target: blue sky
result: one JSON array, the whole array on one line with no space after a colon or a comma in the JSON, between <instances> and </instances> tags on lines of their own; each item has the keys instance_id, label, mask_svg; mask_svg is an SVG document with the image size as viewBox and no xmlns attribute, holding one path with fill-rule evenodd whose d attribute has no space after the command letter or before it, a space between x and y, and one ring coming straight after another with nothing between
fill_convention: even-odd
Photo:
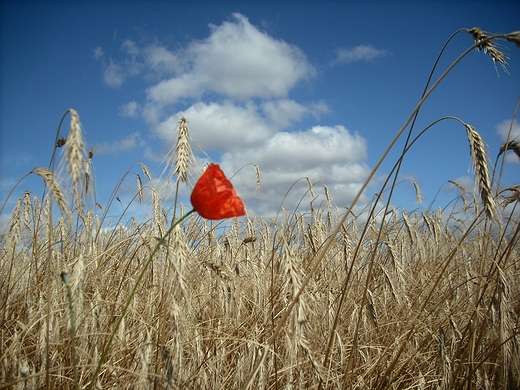
<instances>
[{"instance_id":1,"label":"blue sky","mask_svg":"<svg viewBox=\"0 0 520 390\"><path fill-rule=\"evenodd\" d=\"M93 162L97 202L104 206L121 177L130 169L140 174L145 185L164 188L160 178L163 158L176 139L176 126L182 115L187 118L197 162L190 176L193 185L208 158L222 165L229 177L247 163L258 164L262 175L262 188L257 190L253 165L249 165L232 179L250 212L263 217L275 213L289 190L284 206L290 212L307 190L306 176L314 183L326 183L337 206L346 206L419 100L430 71L444 43L457 29L477 27L492 33L508 33L519 29L520 4L516 2L423 2L349 2L287 1L243 2L135 1L1 2L1 114L0 199L2 203L18 179L35 167L49 165L57 125L68 107L79 112L88 150L95 149ZM416 132L443 116L453 115L474 126L486 141L493 163L509 126L520 91L520 49L505 40L498 46L508 56L508 74L485 54L474 51L467 55L424 104L416 125ZM428 206L440 189L439 205L443 206L459 194L447 180L455 180L473 191L471 163L464 127L454 120L442 122L428 131L407 155L394 204L409 210ZM454 38L442 56L436 76L474 42L465 31ZM402 141L382 166L361 204L372 197L400 154ZM8 211L25 189L41 196L40 178L29 178L21 183L7 206ZM507 155L503 186L518 184L518 161ZM136 191L135 177L129 177L117 191L123 202L129 202ZM422 189L423 205L416 204L414 188L408 178L416 181ZM141 161L153 174L154 182L148 183L138 165ZM326 199L317 184L318 203ZM520 137L520 127L516 125L513 136ZM163 192L165 207L172 200ZM182 194L188 195L192 187L185 187ZM69 133L66 125L61 134Z\"/></svg>"}]
</instances>

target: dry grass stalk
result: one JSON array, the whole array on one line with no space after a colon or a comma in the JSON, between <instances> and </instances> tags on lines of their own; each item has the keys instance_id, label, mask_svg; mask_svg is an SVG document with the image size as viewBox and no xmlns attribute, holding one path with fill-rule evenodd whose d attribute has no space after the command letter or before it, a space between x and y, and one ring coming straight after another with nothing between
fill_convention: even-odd
<instances>
[{"instance_id":1,"label":"dry grass stalk","mask_svg":"<svg viewBox=\"0 0 520 390\"><path fill-rule=\"evenodd\" d=\"M306 177L307 182L308 186L308 189L313 198L317 197L316 196L314 192L314 187L309 177Z\"/></svg>"},{"instance_id":2,"label":"dry grass stalk","mask_svg":"<svg viewBox=\"0 0 520 390\"><path fill-rule=\"evenodd\" d=\"M146 165L142 163L139 163L140 166L144 174L148 179L148 180L152 180L152 176L149 171Z\"/></svg>"},{"instance_id":3,"label":"dry grass stalk","mask_svg":"<svg viewBox=\"0 0 520 390\"><path fill-rule=\"evenodd\" d=\"M470 152L481 198L487 216L491 219L495 219L495 204L489 174L487 152L483 141L480 135L472 125L465 124L468 139L470 147Z\"/></svg>"},{"instance_id":4,"label":"dry grass stalk","mask_svg":"<svg viewBox=\"0 0 520 390\"><path fill-rule=\"evenodd\" d=\"M26 228L29 232L31 230L30 226L31 214L32 210L31 203L31 197L29 192L25 190L23 200L23 221Z\"/></svg>"},{"instance_id":5,"label":"dry grass stalk","mask_svg":"<svg viewBox=\"0 0 520 390\"><path fill-rule=\"evenodd\" d=\"M324 184L324 191L327 202L328 207L331 207L332 205L332 200L328 186Z\"/></svg>"},{"instance_id":6,"label":"dry grass stalk","mask_svg":"<svg viewBox=\"0 0 520 390\"><path fill-rule=\"evenodd\" d=\"M183 298L188 300L189 296L186 284L186 276L185 276L188 258L190 257L190 250L187 244L185 235L178 225L173 230L171 235L172 239L167 260L169 271L173 271L173 277L175 281L175 284L178 288L180 294L179 299Z\"/></svg>"},{"instance_id":7,"label":"dry grass stalk","mask_svg":"<svg viewBox=\"0 0 520 390\"><path fill-rule=\"evenodd\" d=\"M414 188L416 193L416 200L417 204L421 204L422 202L422 195L421 190L417 182L415 181L413 181Z\"/></svg>"},{"instance_id":8,"label":"dry grass stalk","mask_svg":"<svg viewBox=\"0 0 520 390\"><path fill-rule=\"evenodd\" d=\"M84 176L85 177L84 181L85 193L88 193L90 188L91 171L90 166L91 168L92 159L94 154L94 150L90 150L92 151L89 151L87 159L85 163L85 167Z\"/></svg>"},{"instance_id":9,"label":"dry grass stalk","mask_svg":"<svg viewBox=\"0 0 520 390\"><path fill-rule=\"evenodd\" d=\"M177 143L168 151L166 158L167 162L164 170L170 169L170 173L168 177L169 182L176 173L177 175L177 182L188 183L188 174L189 164L193 157L193 154L189 142L190 136L186 118L182 117L177 128Z\"/></svg>"},{"instance_id":10,"label":"dry grass stalk","mask_svg":"<svg viewBox=\"0 0 520 390\"><path fill-rule=\"evenodd\" d=\"M448 180L448 182L452 184L456 187L461 191L463 192L461 193L466 193L468 192L466 188L460 184L453 180Z\"/></svg>"},{"instance_id":11,"label":"dry grass stalk","mask_svg":"<svg viewBox=\"0 0 520 390\"><path fill-rule=\"evenodd\" d=\"M499 63L505 71L507 71L505 67L506 65L505 57L504 53L498 50L494 42L494 39L490 39L489 36L480 29L475 27L466 31L473 36L478 51L483 50L485 54L490 55L493 60L494 64Z\"/></svg>"},{"instance_id":12,"label":"dry grass stalk","mask_svg":"<svg viewBox=\"0 0 520 390\"><path fill-rule=\"evenodd\" d=\"M518 335L520 283L519 234L505 234L497 221L477 219L467 227L458 212L443 219L441 212L426 211L420 224L420 214L396 213L383 225L369 218L369 234L359 237L359 217L341 221L342 237L328 241L333 224L322 221L331 204L313 205L312 215L283 212L282 221L271 222L261 218L212 223L193 216L174 231L170 242L160 247L138 293L130 296L130 308L123 317L120 311L160 232L170 227L168 215L162 210L157 190L152 187L152 221L102 228L94 210L78 210L79 218L61 218L50 226L53 221L50 196L38 204L26 194L15 206L10 231L0 240L0 317L3 321L0 388L71 388L74 367L78 370L78 388L86 388L94 376L92 388L162 388L185 389L246 387L249 382L258 388L313 388L320 379L324 389L345 387L381 389L420 388L520 388L520 352L515 343ZM54 271L73 266L75 301L78 365L71 356L67 330L66 297ZM487 160L482 140L473 127L467 127L472 157L482 198L490 196ZM40 169L33 172L43 177L52 195L66 212L63 194L51 171ZM100 355L115 328L117 337L103 360ZM50 249L47 265L52 272L42 272L41 253ZM328 341L332 340L326 370L317 358L329 354ZM239 263L241 271L235 275L228 270ZM366 292L366 307L361 306L360 297ZM100 375L92 375L101 360ZM324 256L314 263L316 251ZM141 165L144 175L150 179L149 172ZM461 233L471 232L471 239Z\"/></svg>"},{"instance_id":13,"label":"dry grass stalk","mask_svg":"<svg viewBox=\"0 0 520 390\"><path fill-rule=\"evenodd\" d=\"M68 162L68 171L74 187L80 180L82 171L84 164L84 146L82 137L81 126L77 112L73 109L68 109L71 117L70 124L70 129L66 144L66 155Z\"/></svg>"},{"instance_id":14,"label":"dry grass stalk","mask_svg":"<svg viewBox=\"0 0 520 390\"><path fill-rule=\"evenodd\" d=\"M144 197L143 194L143 188L141 179L140 175L136 173L137 184L138 190L138 194L139 202L142 203Z\"/></svg>"},{"instance_id":15,"label":"dry grass stalk","mask_svg":"<svg viewBox=\"0 0 520 390\"><path fill-rule=\"evenodd\" d=\"M407 231L410 244L411 247L415 247L416 243L418 239L417 232L410 220L407 212L403 210L402 214L402 218Z\"/></svg>"},{"instance_id":16,"label":"dry grass stalk","mask_svg":"<svg viewBox=\"0 0 520 390\"><path fill-rule=\"evenodd\" d=\"M512 33L506 35L506 39L511 42L513 42L520 50L520 31L516 31Z\"/></svg>"},{"instance_id":17,"label":"dry grass stalk","mask_svg":"<svg viewBox=\"0 0 520 390\"><path fill-rule=\"evenodd\" d=\"M258 165L254 164L256 177L256 186L257 190L260 190L261 188L261 173L260 169Z\"/></svg>"},{"instance_id":18,"label":"dry grass stalk","mask_svg":"<svg viewBox=\"0 0 520 390\"><path fill-rule=\"evenodd\" d=\"M518 317L515 300L520 294L520 271L514 254L497 278L487 278L479 270L494 267L495 259L482 251L482 246L494 238L485 231L476 230L472 238L459 243L443 231L458 231L429 211L426 218L437 239L413 215L389 220L382 233L388 250L382 250L374 233L363 238L364 245L354 258L352 247L358 240L354 220L345 224L344 235L328 254L290 316L253 382L255 387L267 388L284 387L292 377L293 388L306 388L322 379L326 389L340 387L346 374L353 371L352 383L363 383L369 388L381 387L376 368L399 349L399 342L410 330L410 323L415 324L415 334L392 373L394 381L390 388L412 387L422 381L446 388L464 388L462 381L468 377L466 367L473 359L484 363L474 366L474 378L494 378L493 386L498 387L507 378L500 362L505 362L514 379L520 372L514 363L519 354L513 343L500 345L515 333L514 324ZM209 241L210 226L196 217L175 231L170 244L161 247L153 264L153 273L134 297L131 309L124 318L96 384L101 388L172 388L195 389L211 384L212 388L236 388L244 385L259 356L258 349L289 303L294 300L305 275L308 256L328 237L327 224L316 222L310 230L298 217L287 214L285 222L288 226L284 248L274 254L282 267L265 270L274 255L270 249L276 227L260 219L247 220L247 227L236 223L225 233L230 249L224 251L217 231ZM130 229L102 230L90 249L82 244L93 239L88 227L95 223L86 211L85 227L75 231L71 218L60 219L54 235L64 244L54 256L59 263L74 265L71 276L75 290L76 334L80 388L86 388L106 338L97 336L111 332L130 287L150 250L150 237L157 237L157 228L149 221ZM10 252L0 261L0 274L5 275L13 267L12 275L25 275L24 283L14 277L8 289L0 283L1 313L17 337L6 335L4 351L7 377L2 384L44 387L43 375L46 353L39 346L46 342L45 301L38 290L42 283L51 283L52 317L49 322L49 368L59 367L62 371L52 384L54 388L65 388L74 374L63 367L73 367L69 348L62 340L68 340L65 296L54 281L39 274L26 272L37 267L37 250L31 258L19 242L4 248ZM343 252L354 267L351 281L346 288L344 308L340 312L329 365L323 370L319 356L323 356L346 274ZM430 304L423 311L417 310L450 250L457 251L446 277L437 287ZM365 286L367 269L360 264L375 252L376 271L372 273L365 307L361 308L359 300ZM23 198L18 205L18 241L25 233L27 217L32 229L33 218L24 216L29 199ZM476 309L483 320L476 323L473 332L480 338L469 344L466 327ZM361 315L356 359L350 363L352 332ZM240 276L232 276L228 268L240 262ZM482 289L478 282L488 285L480 302L475 298ZM256 242L243 245L244 238L256 237ZM488 360L485 351L496 351ZM515 253L520 249L517 241L513 244ZM20 367L30 375L22 378ZM48 201L39 208L44 213ZM404 365L406 360L419 366ZM168 225L160 215L163 228ZM316 207L315 218L322 214Z\"/></svg>"},{"instance_id":19,"label":"dry grass stalk","mask_svg":"<svg viewBox=\"0 0 520 390\"><path fill-rule=\"evenodd\" d=\"M289 323L290 328L288 337L290 338L288 349L288 359L291 367L287 376L287 381L289 386L299 383L301 388L303 384L298 381L299 374L294 372L293 367L297 368L298 352L301 348L308 349L308 342L305 333L305 329L308 325L306 315L306 301L302 295L297 299L297 294L300 289L304 276L299 266L297 261L290 252L286 243L285 248L283 261L284 267L284 271L287 277L285 281L285 288L289 290L289 300L299 299L292 313Z\"/></svg>"},{"instance_id":20,"label":"dry grass stalk","mask_svg":"<svg viewBox=\"0 0 520 390\"><path fill-rule=\"evenodd\" d=\"M511 140L501 145L500 150L498 156L499 156L508 150L512 150L520 160L520 143L516 140Z\"/></svg>"},{"instance_id":21,"label":"dry grass stalk","mask_svg":"<svg viewBox=\"0 0 520 390\"><path fill-rule=\"evenodd\" d=\"M164 230L165 231L163 224L163 220L161 210L161 205L159 196L158 191L154 188L152 188L153 213L153 218L154 226L156 226L158 230L158 234L161 238L164 234Z\"/></svg>"},{"instance_id":22,"label":"dry grass stalk","mask_svg":"<svg viewBox=\"0 0 520 390\"><path fill-rule=\"evenodd\" d=\"M504 189L503 191L512 191L511 195L507 196L503 200L502 206L506 206L512 203L516 202L520 200L520 185Z\"/></svg>"},{"instance_id":23,"label":"dry grass stalk","mask_svg":"<svg viewBox=\"0 0 520 390\"><path fill-rule=\"evenodd\" d=\"M42 177L45 183L49 189L51 195L58 205L62 213L66 215L67 209L65 198L61 187L52 173L48 169L44 168L36 168L33 172L39 176Z\"/></svg>"}]
</instances>

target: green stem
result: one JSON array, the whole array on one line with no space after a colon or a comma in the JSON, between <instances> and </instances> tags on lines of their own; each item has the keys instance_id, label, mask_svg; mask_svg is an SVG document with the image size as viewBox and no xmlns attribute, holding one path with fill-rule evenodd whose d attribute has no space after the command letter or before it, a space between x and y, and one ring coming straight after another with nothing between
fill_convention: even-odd
<instances>
[{"instance_id":1,"label":"green stem","mask_svg":"<svg viewBox=\"0 0 520 390\"><path fill-rule=\"evenodd\" d=\"M133 287L122 312L111 335L109 340L103 351L91 380L88 390L92 389L96 381L102 366L103 365L109 350L112 344L116 334L129 307L133 297L145 273L152 261L160 246L164 243L175 227L179 225L183 221L196 210L192 209L173 224L171 226L161 239L157 243L143 267Z\"/></svg>"}]
</instances>

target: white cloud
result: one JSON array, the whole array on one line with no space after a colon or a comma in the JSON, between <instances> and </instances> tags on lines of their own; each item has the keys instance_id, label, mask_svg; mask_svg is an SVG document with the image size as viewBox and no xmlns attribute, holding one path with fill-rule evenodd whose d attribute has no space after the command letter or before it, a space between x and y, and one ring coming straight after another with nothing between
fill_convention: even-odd
<instances>
[{"instance_id":1,"label":"white cloud","mask_svg":"<svg viewBox=\"0 0 520 390\"><path fill-rule=\"evenodd\" d=\"M124 53L129 55L132 56L137 56L141 53L136 43L128 39L123 42L121 49Z\"/></svg>"},{"instance_id":2,"label":"white cloud","mask_svg":"<svg viewBox=\"0 0 520 390\"><path fill-rule=\"evenodd\" d=\"M217 150L224 152L255 145L265 141L279 130L300 120L306 115L318 116L323 113L328 112L328 108L324 103L310 104L306 106L291 100L284 99L264 102L259 106L251 101L241 104L226 101L222 103L197 103L184 110L173 115L158 125L155 130L168 145L175 142L177 136L175 131L182 116L188 119L191 136L196 140L198 145L206 152Z\"/></svg>"},{"instance_id":3,"label":"white cloud","mask_svg":"<svg viewBox=\"0 0 520 390\"><path fill-rule=\"evenodd\" d=\"M331 112L325 102L313 103L306 106L300 104L293 100L283 99L279 100L271 100L262 103L262 111L271 124L279 128L284 128L303 119L303 117L309 114L318 119L324 114Z\"/></svg>"},{"instance_id":4,"label":"white cloud","mask_svg":"<svg viewBox=\"0 0 520 390\"><path fill-rule=\"evenodd\" d=\"M147 80L156 79L147 90L146 100L141 105L134 101L120 107L121 115L131 116L139 114L150 124L152 132L160 138L163 145L172 145L176 143L178 122L185 116L193 139L192 148L201 157L200 147L218 161L218 154L226 174L231 175L247 164L258 164L262 177L262 189L256 192L255 170L243 170L232 181L250 209L259 214L271 215L279 208L285 196L284 207L292 211L307 191L307 177L314 183L322 182L328 187L334 201L341 206L347 205L356 194L370 171L367 163L367 143L360 135L350 133L344 126L308 126L308 130L289 132L298 123L311 116L318 120L330 110L325 102L302 103L288 97L296 85L314 76L316 71L299 48L270 36L256 28L242 14L234 14L233 19L218 26L210 25L210 35L206 39L190 42L183 48L171 50L156 42L141 49L133 42L128 40L123 43L122 50L128 57L123 61L111 61L105 70L107 84L116 86L121 85L127 78L143 72ZM320 202L325 202L324 193L316 190ZM307 209L312 198L308 197L302 204ZM373 49L372 58L384 52ZM366 53L356 59L369 59L370 53Z\"/></svg>"},{"instance_id":5,"label":"white cloud","mask_svg":"<svg viewBox=\"0 0 520 390\"><path fill-rule=\"evenodd\" d=\"M173 144L177 137L176 131L179 121L182 116L188 119L188 126L190 130L190 135L205 152L216 150L226 150L248 146L266 138L271 134L271 130L259 115L254 104L242 106L236 105L230 102L226 102L222 104L212 103L198 103L183 111L171 116L157 126L156 131L166 144Z\"/></svg>"},{"instance_id":6,"label":"white cloud","mask_svg":"<svg viewBox=\"0 0 520 390\"><path fill-rule=\"evenodd\" d=\"M111 87L120 87L125 80L127 76L124 68L120 65L110 60L110 64L106 67L103 73L104 77L104 82Z\"/></svg>"},{"instance_id":7,"label":"white cloud","mask_svg":"<svg viewBox=\"0 0 520 390\"><path fill-rule=\"evenodd\" d=\"M341 126L330 127L326 126L316 126L307 131L299 132L280 132L273 135L262 147L245 153L248 158L253 158L267 168L282 170L287 172L316 169L316 164L327 164L331 167L335 164L339 163L360 161L366 158L366 147L365 140L359 135L352 136L348 130Z\"/></svg>"},{"instance_id":8,"label":"white cloud","mask_svg":"<svg viewBox=\"0 0 520 390\"><path fill-rule=\"evenodd\" d=\"M132 149L142 144L140 136L138 132L136 132L131 134L124 139L110 142L105 142L94 147L96 153L115 154L122 151L127 151Z\"/></svg>"},{"instance_id":9,"label":"white cloud","mask_svg":"<svg viewBox=\"0 0 520 390\"><path fill-rule=\"evenodd\" d=\"M145 56L147 64L150 68L152 70L160 74L160 75L164 74L177 73L183 71L185 67L182 60L177 56L179 54L173 53L166 48L161 46L157 44L153 44L145 48Z\"/></svg>"},{"instance_id":10,"label":"white cloud","mask_svg":"<svg viewBox=\"0 0 520 390\"><path fill-rule=\"evenodd\" d=\"M125 82L127 78L140 74L144 68L143 57L141 51L135 42L129 40L125 40L121 47L122 52L127 56L123 61L116 61L110 58L107 66L104 60L105 55L101 47L96 47L93 52L95 58L103 63L104 68L103 73L105 83L111 87L116 88L121 86Z\"/></svg>"},{"instance_id":11,"label":"white cloud","mask_svg":"<svg viewBox=\"0 0 520 390\"><path fill-rule=\"evenodd\" d=\"M155 43L141 50L132 40L124 40L121 49L127 56L123 61L110 60L105 66L104 73L105 82L111 87L119 87L130 77L139 74L146 64L148 71L163 74L174 73L174 77L159 82L148 89L148 99L155 104L162 105L173 104L183 99L198 98L207 92L215 92L226 98L245 100L253 98L284 98L296 84L305 79L314 76L316 72L313 66L309 64L303 52L295 46L269 36L252 25L244 15L234 13L232 21L222 23L220 26L210 25L211 34L206 40L193 41L184 48L172 51ZM103 50L99 47L94 50L95 58L102 58Z\"/></svg>"},{"instance_id":12,"label":"white cloud","mask_svg":"<svg viewBox=\"0 0 520 390\"><path fill-rule=\"evenodd\" d=\"M140 107L138 103L134 101L121 105L119 109L120 115L124 117L135 117L138 115Z\"/></svg>"},{"instance_id":13,"label":"white cloud","mask_svg":"<svg viewBox=\"0 0 520 390\"><path fill-rule=\"evenodd\" d=\"M274 97L284 97L295 84L302 79L314 74L314 70L308 62L300 49L283 41L275 39L260 31L250 24L245 16L234 13L235 23L226 22L219 26L212 26L212 34L206 41L192 45L188 50L195 60L194 72L205 75L208 79L208 86L214 90L235 98L244 99L255 97L269 98Z\"/></svg>"},{"instance_id":14,"label":"white cloud","mask_svg":"<svg viewBox=\"0 0 520 390\"><path fill-rule=\"evenodd\" d=\"M336 58L333 60L332 65L340 63L349 63L361 61L370 61L376 58L384 56L389 53L385 50L379 50L370 45L359 45L352 48L338 48L335 52Z\"/></svg>"},{"instance_id":15,"label":"white cloud","mask_svg":"<svg viewBox=\"0 0 520 390\"><path fill-rule=\"evenodd\" d=\"M278 208L292 185L302 178L309 178L313 184L320 182L328 186L333 200L339 205L347 205L353 198L370 172L369 168L365 161L367 157L367 149L366 140L359 135L352 135L344 126L315 126L308 130L294 133L282 132L277 133L263 143L244 149L224 154L222 158L222 165L226 172L232 173L249 163L257 164L261 170L262 186L260 192L256 191L254 173L247 175L242 173L234 178L233 182L242 197L258 212L269 213ZM285 206L290 210L294 208L306 191L308 181L304 180L287 197ZM326 201L322 192L321 201Z\"/></svg>"},{"instance_id":16,"label":"white cloud","mask_svg":"<svg viewBox=\"0 0 520 390\"><path fill-rule=\"evenodd\" d=\"M517 122L515 122L512 128L512 130L511 127L511 120L505 120L496 125L495 127L497 132L501 137L502 142L506 142L507 138L511 128L511 130L510 140L511 139L515 139L519 140L520 138L520 124Z\"/></svg>"},{"instance_id":17,"label":"white cloud","mask_svg":"<svg viewBox=\"0 0 520 390\"><path fill-rule=\"evenodd\" d=\"M94 58L98 60L103 58L104 57L104 53L101 47L96 47L93 51Z\"/></svg>"}]
</instances>

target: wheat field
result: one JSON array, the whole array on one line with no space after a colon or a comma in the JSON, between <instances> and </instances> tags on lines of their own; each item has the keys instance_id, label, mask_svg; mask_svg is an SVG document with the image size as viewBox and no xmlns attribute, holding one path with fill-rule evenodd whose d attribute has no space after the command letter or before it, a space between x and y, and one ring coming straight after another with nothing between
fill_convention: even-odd
<instances>
[{"instance_id":1,"label":"wheat field","mask_svg":"<svg viewBox=\"0 0 520 390\"><path fill-rule=\"evenodd\" d=\"M397 173L385 183L386 204L379 195L364 208L362 217L352 211L354 204L337 206L332 200L303 212L284 212L277 220L249 216L218 221L205 220L195 213L186 216L186 206L162 204L159 189L150 187L152 176L144 163L137 174L135 201L149 208L150 219L140 222L122 212L121 222L108 228L105 224L110 202L103 206L89 203L93 186L90 167L95 153L86 153L78 113L70 108L60 122L53 157L58 147L66 147L62 161L30 172L42 178L46 191L40 198L28 192L15 203L8 230L0 240L0 309L1 333L0 388L27 389L509 389L520 389L520 224L516 218L520 187L499 188L500 173L491 168L484 142L476 128L459 120L465 130L474 167L478 197L463 187L456 201L464 212L430 209L407 211L392 207L390 194L395 184ZM177 186L187 184L187 170L193 159L186 119L180 119L177 143L167 157L168 167L164 172ZM476 29L470 29L475 45L503 66L505 61L493 42L504 38L519 46L520 32L495 37ZM509 150L519 155L518 141L510 140L497 153L502 159ZM426 93L395 139L403 133L430 92ZM69 136L61 138L60 130L65 118L70 117ZM413 144L412 140L403 151L402 157Z\"/></svg>"}]
</instances>

